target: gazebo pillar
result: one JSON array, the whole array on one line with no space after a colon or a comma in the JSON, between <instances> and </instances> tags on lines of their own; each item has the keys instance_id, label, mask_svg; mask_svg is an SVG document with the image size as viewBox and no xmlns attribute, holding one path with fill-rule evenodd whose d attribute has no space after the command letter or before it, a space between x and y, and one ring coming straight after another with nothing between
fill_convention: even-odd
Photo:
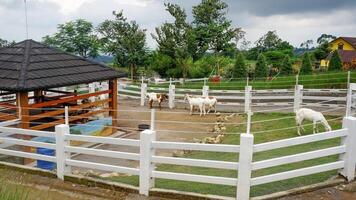
<instances>
[{"instance_id":1,"label":"gazebo pillar","mask_svg":"<svg viewBox=\"0 0 356 200\"><path fill-rule=\"evenodd\" d=\"M112 118L112 131L113 133L116 132L117 129L116 128L118 125L118 110L117 112L118 106L117 98L118 96L118 85L116 77L115 79L113 79L109 80L109 89L111 92L109 93L109 97L111 101L110 100L109 106L109 110L110 108L109 114Z\"/></svg>"},{"instance_id":2,"label":"gazebo pillar","mask_svg":"<svg viewBox=\"0 0 356 200\"><path fill-rule=\"evenodd\" d=\"M29 103L28 92L19 92L21 93L17 93L17 103L18 111L20 122L19 126L23 129L30 129L29 116L30 115L29 108ZM31 140L31 136L27 135L22 135L21 138L25 140ZM25 146L23 148L24 153L25 152L31 152L31 147ZM34 160L28 159L24 159L24 164L28 164L32 162Z\"/></svg>"}]
</instances>

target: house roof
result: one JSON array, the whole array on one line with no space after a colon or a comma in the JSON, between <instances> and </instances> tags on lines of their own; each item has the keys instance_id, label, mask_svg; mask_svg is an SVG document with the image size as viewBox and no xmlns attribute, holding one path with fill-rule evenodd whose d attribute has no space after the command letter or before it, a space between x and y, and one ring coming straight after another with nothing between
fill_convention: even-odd
<instances>
[{"instance_id":1,"label":"house roof","mask_svg":"<svg viewBox=\"0 0 356 200\"><path fill-rule=\"evenodd\" d=\"M29 91L59 87L81 84L107 80L114 78L124 77L126 74L120 73L106 65L67 53L59 49L53 48L32 40L26 40L8 47L0 48L0 90L13 91L11 92Z\"/></svg>"},{"instance_id":2,"label":"house roof","mask_svg":"<svg viewBox=\"0 0 356 200\"><path fill-rule=\"evenodd\" d=\"M337 50L340 56L341 61L344 63L352 63L353 59L356 59L356 51L352 50ZM329 60L331 59L333 53L330 53L326 59Z\"/></svg>"},{"instance_id":3,"label":"house roof","mask_svg":"<svg viewBox=\"0 0 356 200\"><path fill-rule=\"evenodd\" d=\"M356 37L341 37L339 38L344 40L356 49Z\"/></svg>"}]
</instances>

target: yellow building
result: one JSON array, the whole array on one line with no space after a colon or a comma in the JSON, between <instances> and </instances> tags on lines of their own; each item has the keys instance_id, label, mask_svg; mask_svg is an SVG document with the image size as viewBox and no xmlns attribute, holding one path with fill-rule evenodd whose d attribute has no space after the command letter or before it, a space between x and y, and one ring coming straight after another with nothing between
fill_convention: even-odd
<instances>
[{"instance_id":1,"label":"yellow building","mask_svg":"<svg viewBox=\"0 0 356 200\"><path fill-rule=\"evenodd\" d=\"M321 60L320 65L322 67L327 68L333 52L337 50L340 56L341 60L342 61L344 70L352 69L356 69L356 37L340 37L330 42L330 47L332 51L326 59Z\"/></svg>"}]
</instances>

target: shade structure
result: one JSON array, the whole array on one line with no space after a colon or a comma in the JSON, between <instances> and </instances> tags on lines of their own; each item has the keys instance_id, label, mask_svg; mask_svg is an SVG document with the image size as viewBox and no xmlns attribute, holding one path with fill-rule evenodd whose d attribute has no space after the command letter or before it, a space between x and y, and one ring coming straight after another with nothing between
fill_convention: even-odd
<instances>
[{"instance_id":1,"label":"shade structure","mask_svg":"<svg viewBox=\"0 0 356 200\"><path fill-rule=\"evenodd\" d=\"M56 48L50 47L33 40L26 40L7 47L0 48L0 90L4 90L12 92L22 92L47 89L52 88L68 86L107 80L124 77L125 75L106 65L65 52Z\"/></svg>"}]
</instances>

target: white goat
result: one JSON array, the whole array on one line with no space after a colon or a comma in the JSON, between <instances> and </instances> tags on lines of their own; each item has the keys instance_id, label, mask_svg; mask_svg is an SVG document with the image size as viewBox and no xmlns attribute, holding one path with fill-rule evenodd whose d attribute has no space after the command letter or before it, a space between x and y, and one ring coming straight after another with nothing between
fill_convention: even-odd
<instances>
[{"instance_id":1,"label":"white goat","mask_svg":"<svg viewBox=\"0 0 356 200\"><path fill-rule=\"evenodd\" d=\"M190 114L191 116L194 109L194 106L198 106L200 111L200 115L201 117L204 113L204 117L206 113L205 108L205 106L204 99L200 97L193 97L187 94L186 94L184 99L185 100L183 101L188 100L188 101L190 105Z\"/></svg>"},{"instance_id":2,"label":"white goat","mask_svg":"<svg viewBox=\"0 0 356 200\"><path fill-rule=\"evenodd\" d=\"M330 131L332 130L330 126L325 118L321 112L318 112L311 109L306 108L302 108L296 111L296 122L298 129L298 134L301 135L300 130L301 128L303 131L303 132L305 131L302 125L303 120L305 119L313 122L313 134L315 134L315 132L319 132L318 125L318 123L321 123L324 127L326 131Z\"/></svg>"},{"instance_id":3,"label":"white goat","mask_svg":"<svg viewBox=\"0 0 356 200\"><path fill-rule=\"evenodd\" d=\"M204 100L205 107L208 107L208 111L206 112L207 114L211 111L212 107L214 109L214 113L216 113L216 109L217 99L215 97L211 97L209 96L207 97L202 97Z\"/></svg>"}]
</instances>

